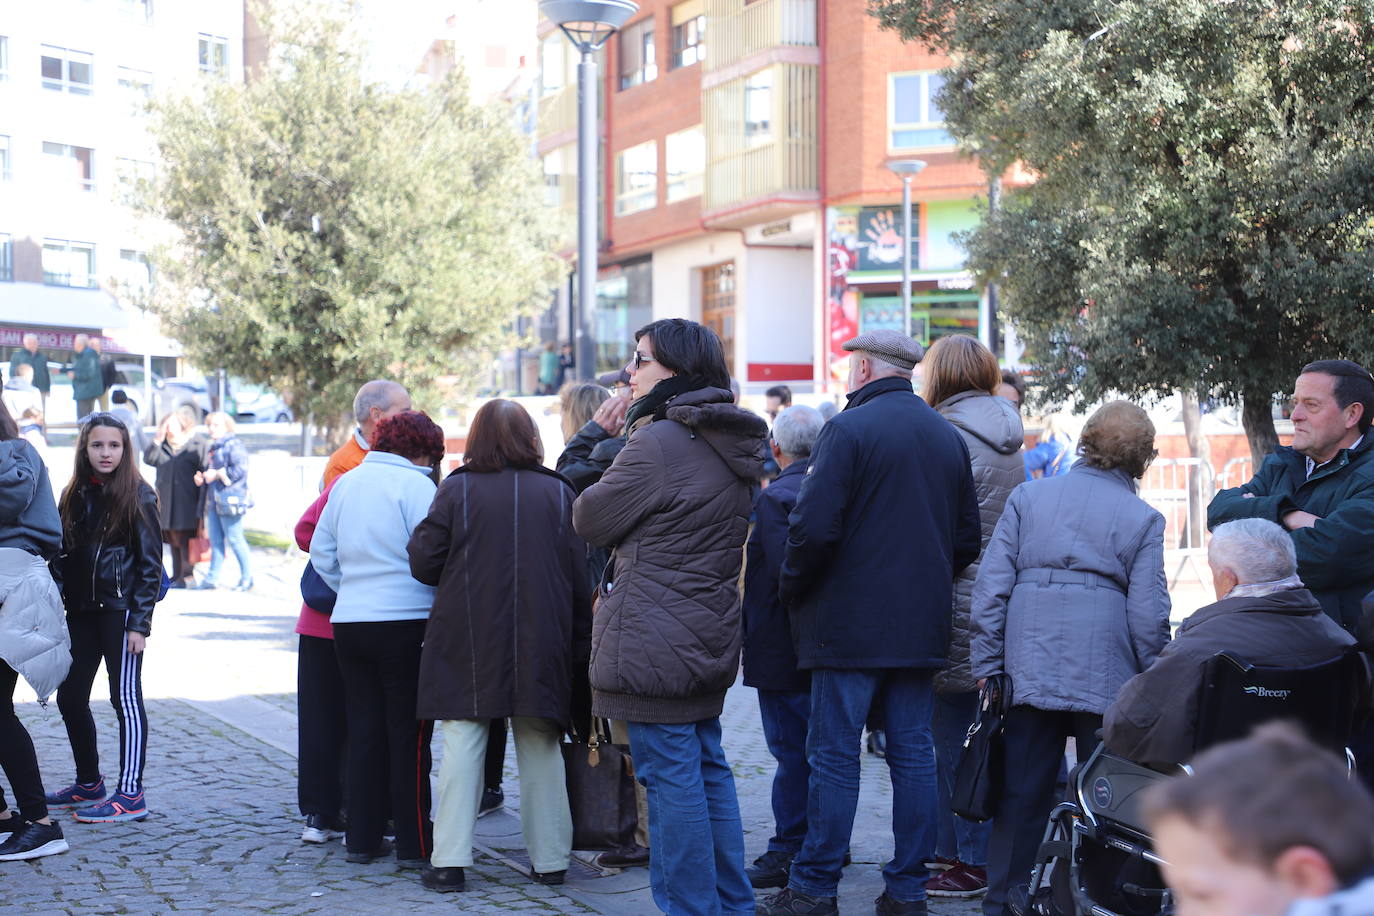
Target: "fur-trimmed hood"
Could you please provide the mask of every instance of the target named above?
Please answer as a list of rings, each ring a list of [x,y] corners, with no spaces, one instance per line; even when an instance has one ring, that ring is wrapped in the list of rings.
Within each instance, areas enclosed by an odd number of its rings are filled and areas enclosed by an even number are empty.
[[[687,426],[694,436],[699,436],[710,445],[738,477],[748,480],[758,480],[763,476],[768,426],[759,416],[735,406],[731,391],[715,388],[707,388],[687,392],[675,398],[666,413],[666,417]]]

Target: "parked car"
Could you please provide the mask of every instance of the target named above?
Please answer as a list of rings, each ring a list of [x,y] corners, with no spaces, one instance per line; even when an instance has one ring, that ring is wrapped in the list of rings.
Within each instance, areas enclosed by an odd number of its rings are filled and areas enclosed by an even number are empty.
[[[232,385],[236,404],[236,417],[239,422],[255,423],[276,422],[290,422],[294,419],[290,407],[279,395],[264,386],[239,382]]]
[[[152,403],[147,403],[143,364],[133,362],[116,362],[116,384],[110,389],[124,391],[132,407],[146,425],[152,426],[183,402],[190,402],[196,405],[202,417],[210,411],[210,400],[203,384],[189,379],[164,379],[154,371],[150,376]],[[71,379],[66,375],[64,363],[49,360],[49,370],[52,386],[47,402],[46,421],[49,426],[71,426],[77,423],[76,404],[72,391]]]

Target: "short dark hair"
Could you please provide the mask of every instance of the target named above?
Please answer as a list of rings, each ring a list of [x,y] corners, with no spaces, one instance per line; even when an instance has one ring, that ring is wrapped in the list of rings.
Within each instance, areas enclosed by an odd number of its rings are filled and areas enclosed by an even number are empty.
[[[1221,744],[1200,754],[1191,764],[1192,775],[1180,775],[1151,788],[1143,799],[1144,814],[1152,830],[1161,822],[1174,817],[1209,833],[1231,857],[1269,869],[1285,850],[1304,845],[1321,852],[1344,887],[1350,885],[1374,864],[1374,800],[1338,757],[1307,740],[1292,724],[1271,722],[1256,729],[1250,737]]]
[[[714,331],[703,325],[686,319],[675,318],[656,321],[644,326],[635,333],[636,342],[647,336],[651,342],[656,360],[666,368],[680,375],[694,375],[703,378],[710,386],[724,390],[731,390],[731,379],[724,355],[722,343]]]
[[[1358,363],[1343,359],[1313,361],[1302,368],[1300,374],[1319,373],[1332,376],[1334,380],[1333,393],[1339,408],[1343,410],[1353,403],[1361,403],[1362,412],[1358,422],[1358,429],[1361,435],[1367,434],[1374,420],[1374,376]]]
[[[776,385],[766,390],[765,396],[779,399],[781,406],[785,407],[792,405],[792,392],[789,386],[785,385]]]
[[[423,412],[411,410],[399,413],[378,423],[373,435],[371,446],[372,451],[396,454],[409,460],[426,459],[431,466],[440,463],[445,453],[443,430]]]
[[[482,406],[476,413],[471,424],[464,452],[464,464],[473,471],[483,473],[495,472],[508,468],[533,468],[542,465],[542,451],[537,430],[529,413],[518,402],[502,399],[493,399]]]
[[[111,402],[117,404],[123,404],[128,403],[129,399],[124,390],[116,389],[111,392]]]
[[[1026,384],[1024,377],[1017,371],[1010,369],[1003,369],[1001,372],[1001,381],[1014,389],[1017,393],[1019,400],[1023,403],[1025,398]]]

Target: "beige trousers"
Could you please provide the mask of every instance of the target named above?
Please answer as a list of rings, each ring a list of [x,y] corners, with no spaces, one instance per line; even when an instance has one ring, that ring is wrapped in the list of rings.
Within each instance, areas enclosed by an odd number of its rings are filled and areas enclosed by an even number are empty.
[[[540,718],[512,717],[511,730],[516,750],[520,792],[520,816],[525,843],[534,870],[543,874],[567,869],[572,843],[572,822],[567,795],[563,759],[559,746],[561,731],[556,723]],[[446,720],[440,723],[444,754],[438,778],[438,802],[434,825],[434,848],[430,863],[435,867],[471,866],[474,862],[472,847],[484,780],[484,758],[489,728],[488,720]]]
[[[636,779],[635,784],[637,815],[637,821],[634,838],[634,842],[640,847],[649,848],[649,818],[647,800],[647,794],[644,786]],[[622,720],[610,720],[612,743],[629,746],[629,736],[626,722]]]

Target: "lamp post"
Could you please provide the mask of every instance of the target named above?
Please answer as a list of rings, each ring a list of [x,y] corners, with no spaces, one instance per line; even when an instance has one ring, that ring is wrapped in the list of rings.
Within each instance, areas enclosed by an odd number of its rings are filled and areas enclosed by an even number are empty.
[[[595,375],[593,343],[587,322],[595,301],[595,283],[598,256],[597,221],[597,98],[595,53],[640,7],[632,0],[540,0],[541,13],[560,28],[580,53],[578,72],[579,113],[578,122],[578,216],[577,319],[570,331],[573,335],[579,378],[589,378]]]
[[[903,239],[902,278],[903,330],[907,337],[911,337],[911,257],[912,223],[911,180],[926,167],[927,163],[921,160],[898,160],[887,163],[888,168],[902,179]]]

